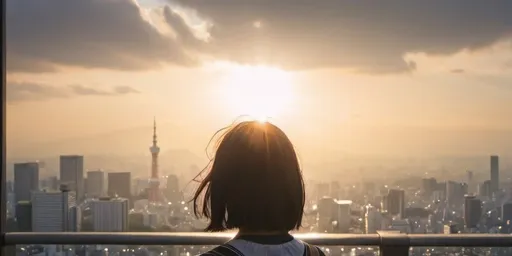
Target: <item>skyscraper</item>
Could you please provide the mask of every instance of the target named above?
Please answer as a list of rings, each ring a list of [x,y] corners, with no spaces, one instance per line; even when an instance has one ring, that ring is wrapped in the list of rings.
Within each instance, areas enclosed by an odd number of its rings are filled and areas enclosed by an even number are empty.
[[[76,197],[77,201],[81,202],[84,198],[84,157],[77,155],[66,155],[64,156],[60,156],[60,178],[61,184],[67,185],[70,190],[76,192]]]
[[[35,162],[29,162],[27,163],[18,163],[14,164],[14,185],[15,201],[30,201],[31,197],[31,192],[39,190],[39,163]]]
[[[507,202],[502,205],[502,219],[505,225],[509,226],[508,227],[512,226],[512,202]]]
[[[131,173],[129,172],[114,172],[112,173],[108,173],[108,195],[111,197],[120,197],[130,199],[131,197]]]
[[[401,218],[405,217],[404,216],[405,210],[405,194],[404,190],[398,189],[390,189],[386,198],[387,202],[387,212],[393,215],[397,215]]]
[[[151,169],[151,174],[148,195],[149,202],[154,203],[158,202],[160,199],[159,200],[160,195],[159,186],[160,185],[158,169],[158,157],[160,150],[160,149],[157,144],[156,125],[156,120],[154,120],[153,135],[153,143],[151,147],[150,148],[150,152],[152,156]]]
[[[104,196],[104,195],[106,191],[105,173],[100,170],[96,170],[98,171],[91,171],[87,172],[86,192],[88,196],[88,197],[92,197],[94,198]]]
[[[490,168],[491,192],[493,193],[499,190],[499,157],[495,155],[492,155],[490,159]]]
[[[467,184],[453,181],[447,181],[446,184],[446,200],[448,204],[449,207],[455,207],[455,208],[459,207],[463,205],[463,199],[465,194],[467,194],[468,188]]]
[[[482,215],[482,202],[474,196],[472,195],[466,195],[464,201],[464,219],[466,228],[470,229],[472,228],[476,228],[479,222]]]

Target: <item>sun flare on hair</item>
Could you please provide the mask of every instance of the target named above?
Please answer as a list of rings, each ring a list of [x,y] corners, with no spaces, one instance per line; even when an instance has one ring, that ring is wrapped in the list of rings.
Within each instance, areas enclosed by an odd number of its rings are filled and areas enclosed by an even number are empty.
[[[253,119],[262,122],[266,122],[271,118],[275,118],[286,113],[289,109],[294,97],[293,90],[293,79],[292,74],[277,68],[262,66],[233,66],[230,70],[222,82],[223,90],[222,88],[223,97],[230,114],[241,116],[241,115],[248,116]]]

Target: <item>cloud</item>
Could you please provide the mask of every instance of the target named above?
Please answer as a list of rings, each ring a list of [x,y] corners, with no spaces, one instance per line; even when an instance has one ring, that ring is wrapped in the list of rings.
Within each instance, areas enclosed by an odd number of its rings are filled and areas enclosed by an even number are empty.
[[[184,52],[182,47],[174,40],[162,34],[149,22],[143,18],[142,10],[134,0],[111,0],[107,1],[97,0],[8,0],[6,4],[7,50],[7,67],[10,72],[48,72],[56,70],[56,65],[69,65],[90,68],[103,68],[123,70],[152,69],[163,63],[172,63],[182,65],[191,65],[195,63],[194,58]]]
[[[452,1],[436,0],[423,1],[418,0],[362,1],[340,0],[305,1],[288,0],[172,0],[178,2],[182,7],[194,10],[199,16],[213,24],[210,31],[211,41],[207,49],[216,57],[244,63],[267,63],[293,69],[305,69],[325,67],[344,67],[364,72],[402,72],[414,69],[415,65],[404,60],[403,56],[408,53],[423,52],[430,55],[449,55],[464,49],[476,50],[487,47],[512,34],[512,1],[500,0],[490,2],[477,0],[456,0]]]
[[[7,63],[9,72],[50,72],[58,70],[60,65],[123,70],[155,69],[162,65],[174,64],[188,66],[196,64],[204,57],[246,64],[274,65],[287,69],[345,68],[360,72],[376,73],[407,72],[416,70],[418,64],[405,58],[408,54],[424,53],[430,56],[442,56],[451,55],[465,49],[473,51],[485,48],[512,35],[512,1],[498,0],[492,2],[476,0],[431,0],[427,1],[415,0],[364,1],[340,0],[307,1],[299,0],[167,0],[168,5],[156,7],[150,12],[133,0],[7,0]],[[208,41],[198,36],[198,30],[207,36]],[[157,15],[160,23],[151,19],[150,15]],[[163,31],[172,30],[172,35]]]
[[[45,100],[59,98],[68,98],[78,96],[113,96],[131,94],[140,92],[129,86],[117,86],[110,90],[101,90],[94,88],[81,85],[55,86],[40,83],[22,82],[15,82],[13,83],[8,83],[6,88],[7,92],[7,101],[11,103],[25,101],[30,101]]]
[[[460,69],[453,69],[449,72],[456,74],[460,74],[465,73],[465,70],[463,69],[458,68]]]

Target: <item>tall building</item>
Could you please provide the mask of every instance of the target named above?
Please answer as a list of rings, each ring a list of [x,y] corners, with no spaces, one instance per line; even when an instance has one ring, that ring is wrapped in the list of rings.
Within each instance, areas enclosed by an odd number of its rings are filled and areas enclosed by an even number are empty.
[[[329,197],[325,197],[320,199],[318,205],[318,231],[324,233],[348,233],[350,228],[351,220],[351,207],[352,201],[346,200],[336,200]]]
[[[32,228],[33,232],[63,232],[76,230],[76,228],[70,225],[70,212],[72,207],[76,206],[76,201],[75,192],[68,189],[66,185],[62,185],[62,188],[60,192],[55,192],[37,191],[32,194]]]
[[[335,221],[334,214],[336,212],[335,209],[336,204],[334,199],[329,197],[324,197],[318,201],[318,231],[322,233],[329,232],[327,233],[331,233],[335,230],[334,229],[333,221]]]
[[[480,221],[482,214],[482,202],[474,196],[472,195],[466,195],[464,199],[464,220],[466,228],[470,229],[472,228],[476,228],[478,224]]]
[[[150,184],[148,196],[149,202],[154,203],[160,201],[160,189],[159,187],[160,183],[159,179],[158,162],[158,157],[160,150],[160,149],[157,144],[156,124],[156,120],[154,120],[153,135],[153,143],[151,147],[150,146],[150,151],[152,158],[151,167],[151,171]]]
[[[491,187],[491,181],[489,180],[487,180],[480,184],[479,183],[478,190],[478,195],[482,197],[490,197],[492,196]]]
[[[366,206],[365,221],[365,233],[368,234],[373,234],[377,233],[378,232],[376,231],[381,229],[382,218],[383,218],[381,213],[374,207],[369,205],[370,206]]]
[[[475,193],[477,188],[476,187],[474,181],[474,176],[473,171],[467,170],[469,171],[466,171],[467,180],[468,188],[468,193]]]
[[[505,225],[510,226],[508,227],[512,226],[512,202],[506,202],[508,203],[504,203],[502,207],[502,219]]]
[[[16,220],[18,227],[18,232],[32,232],[32,205],[30,201],[19,201],[16,205]]]
[[[108,173],[108,196],[113,197],[131,198],[131,173],[129,172],[110,172],[112,173]]]
[[[18,163],[14,164],[14,186],[15,200],[16,202],[21,201],[30,201],[31,197],[31,192],[39,190],[39,163],[35,162],[30,162],[28,163]]]
[[[388,192],[387,196],[385,198],[386,202],[383,203],[386,207],[387,212],[391,214],[392,215],[397,215],[401,218],[405,217],[404,216],[405,210],[405,194],[404,190],[398,189],[390,189]]]
[[[101,170],[96,170],[98,171],[91,171],[87,172],[86,192],[88,197],[97,198],[105,195],[106,191],[105,173]]]
[[[128,200],[124,198],[99,198],[98,200],[92,201],[90,205],[92,214],[92,220],[93,230],[96,232],[123,232],[128,231],[129,216],[128,214],[129,208],[128,204]]]
[[[349,232],[351,225],[351,209],[352,201],[348,200],[337,200],[335,201],[336,205],[335,213],[334,232],[337,233],[349,233]]]
[[[462,206],[463,202],[464,196],[468,191],[468,187],[466,183],[462,183],[453,181],[447,181],[446,184],[446,200],[449,207],[454,207],[456,208]]]
[[[84,198],[84,157],[77,155],[64,155],[60,157],[60,178],[61,184],[67,185],[70,190],[75,192],[77,201],[81,202]]]
[[[493,193],[499,190],[499,157],[495,155],[494,155],[490,157],[490,168],[491,192]]]

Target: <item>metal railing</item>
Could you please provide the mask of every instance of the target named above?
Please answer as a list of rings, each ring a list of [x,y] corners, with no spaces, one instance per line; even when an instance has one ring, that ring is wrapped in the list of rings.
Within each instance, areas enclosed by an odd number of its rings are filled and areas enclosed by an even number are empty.
[[[411,235],[387,233],[365,235],[351,234],[296,234],[295,237],[311,244],[322,246],[379,246],[380,256],[402,256],[409,255],[409,248],[414,247],[512,247],[512,235],[484,234],[417,235]],[[94,244],[105,245],[215,245],[224,243],[233,237],[233,233],[99,233],[81,232],[79,233],[8,233],[2,234],[2,247],[26,244],[88,245]]]

